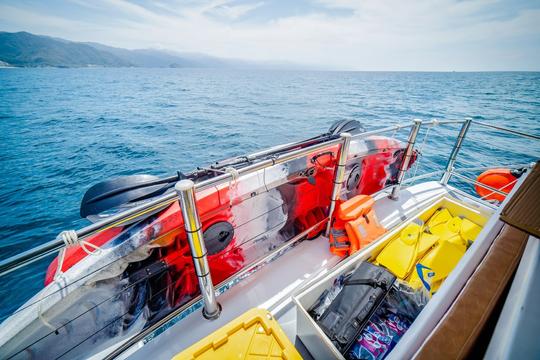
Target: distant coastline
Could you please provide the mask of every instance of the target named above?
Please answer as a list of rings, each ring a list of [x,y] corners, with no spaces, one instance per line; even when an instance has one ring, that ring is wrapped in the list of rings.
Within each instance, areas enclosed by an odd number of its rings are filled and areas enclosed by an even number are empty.
[[[338,69],[326,66],[300,64],[283,61],[260,62],[226,58],[221,58],[199,53],[180,53],[167,50],[147,49],[138,49],[132,50],[108,46],[99,43],[85,42],[77,42],[41,35],[37,35],[26,32],[6,32],[0,31],[0,69],[23,68],[118,68],[187,68],[275,70],[300,71],[373,72],[446,73],[484,73],[507,72],[539,72],[535,70],[468,70],[464,71],[446,70],[390,70],[368,69],[362,70]]]
[[[88,68],[97,67],[130,68],[244,68],[285,69],[296,70],[310,68],[309,66],[295,64],[284,62],[256,62],[233,59],[220,58],[198,53],[179,53],[166,50],[146,49],[139,49],[131,50],[113,47],[97,43],[85,42],[77,42],[24,32],[0,32],[0,68],[14,67],[21,68]]]

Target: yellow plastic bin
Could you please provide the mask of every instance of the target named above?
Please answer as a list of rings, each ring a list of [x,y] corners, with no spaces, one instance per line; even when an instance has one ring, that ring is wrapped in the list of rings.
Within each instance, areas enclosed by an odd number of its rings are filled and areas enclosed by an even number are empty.
[[[199,359],[235,359],[240,360],[247,359],[251,360],[276,359],[303,359],[300,355],[271,314],[265,309],[254,308],[219,329],[205,338],[199,341],[175,356],[172,360]]]

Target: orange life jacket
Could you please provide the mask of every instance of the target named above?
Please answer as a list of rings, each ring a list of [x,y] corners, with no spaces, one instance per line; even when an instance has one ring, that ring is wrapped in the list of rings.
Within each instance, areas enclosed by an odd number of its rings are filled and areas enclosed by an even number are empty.
[[[348,200],[343,202],[338,205],[330,235],[330,251],[339,256],[351,255],[367,245],[387,231],[380,224],[372,207],[375,201],[368,195],[358,195]]]

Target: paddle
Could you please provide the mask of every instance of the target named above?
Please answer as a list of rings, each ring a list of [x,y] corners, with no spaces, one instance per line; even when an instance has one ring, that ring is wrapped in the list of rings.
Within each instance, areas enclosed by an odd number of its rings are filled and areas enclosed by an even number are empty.
[[[123,204],[144,200],[162,194],[177,182],[186,177],[179,171],[176,175],[163,178],[159,178],[152,175],[134,175],[122,177],[104,181],[94,185],[85,193],[81,202],[80,214],[83,218],[101,213],[104,211],[117,207]]]
[[[363,130],[359,122],[355,120],[336,121],[330,128],[328,132],[309,139],[294,143],[272,148],[266,151],[259,152],[251,155],[238,157],[225,160],[213,164],[210,169],[204,169],[185,175],[180,172],[172,176],[161,178],[151,175],[131,175],[104,181],[94,185],[84,194],[80,208],[80,215],[84,218],[102,213],[107,210],[113,209],[125,204],[142,201],[162,194],[174,186],[177,181],[188,177],[195,181],[199,177],[212,174],[214,170],[219,170],[227,167],[244,165],[259,159],[326,141],[334,138],[343,132],[357,133]]]

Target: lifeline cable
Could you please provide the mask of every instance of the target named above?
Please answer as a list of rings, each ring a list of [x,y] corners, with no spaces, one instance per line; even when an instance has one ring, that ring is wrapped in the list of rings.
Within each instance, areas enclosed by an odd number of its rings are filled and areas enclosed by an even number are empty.
[[[438,121],[437,119],[433,119],[432,123],[427,129],[423,140],[421,145],[418,148],[417,152],[418,156],[422,156],[422,152],[424,147],[431,128],[438,125]],[[420,160],[421,159],[417,159],[415,167],[412,178],[414,178],[415,177],[419,166]]]

